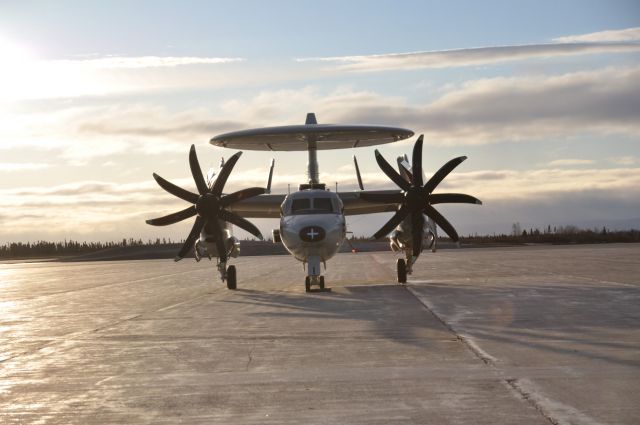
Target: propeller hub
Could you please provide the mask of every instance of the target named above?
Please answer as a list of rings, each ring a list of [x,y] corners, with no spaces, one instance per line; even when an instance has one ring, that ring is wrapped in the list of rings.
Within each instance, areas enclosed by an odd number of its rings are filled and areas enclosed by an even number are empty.
[[[209,193],[205,193],[204,195],[200,195],[196,204],[196,209],[198,216],[205,218],[210,217],[216,214],[220,207],[219,202],[219,198],[213,194]]]
[[[415,186],[407,190],[404,195],[405,197],[405,204],[409,209],[413,211],[417,210],[421,210],[424,208],[425,202],[421,187],[416,187]]]

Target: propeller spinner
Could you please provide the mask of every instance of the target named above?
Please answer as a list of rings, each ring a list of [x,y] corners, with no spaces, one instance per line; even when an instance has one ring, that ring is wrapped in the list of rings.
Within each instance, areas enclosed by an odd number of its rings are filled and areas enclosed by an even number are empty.
[[[230,157],[223,165],[215,181],[208,187],[203,176],[196,154],[195,146],[192,145],[189,154],[189,162],[192,175],[199,193],[196,194],[176,186],[158,175],[154,173],[153,176],[157,183],[166,191],[192,204],[190,207],[172,214],[163,217],[147,220],[145,223],[156,226],[163,226],[173,224],[191,217],[197,216],[188,237],[175,258],[175,262],[181,260],[191,248],[205,226],[210,230],[215,241],[219,259],[222,262],[226,261],[227,253],[220,220],[233,224],[243,229],[261,239],[263,238],[258,228],[247,220],[226,209],[231,205],[242,200],[265,193],[266,189],[258,187],[253,187],[237,191],[227,195],[223,195],[222,191],[231,172],[242,153],[238,152]]]
[[[398,203],[400,207],[392,218],[376,232],[373,237],[377,239],[387,235],[407,217],[411,216],[412,236],[412,253],[414,258],[418,256],[422,250],[424,218],[423,213],[429,217],[445,231],[453,241],[457,242],[459,237],[455,229],[448,220],[437,211],[432,205],[438,203],[464,203],[481,204],[480,200],[470,195],[453,193],[432,194],[433,191],[451,171],[466,159],[466,156],[454,158],[441,167],[427,182],[423,184],[422,171],[422,157],[423,135],[421,135],[414,145],[412,159],[412,168],[409,181],[402,177],[384,158],[379,151],[375,150],[376,161],[383,172],[398,186],[403,190],[399,193],[388,194],[361,193],[360,197],[365,201],[382,203]]]

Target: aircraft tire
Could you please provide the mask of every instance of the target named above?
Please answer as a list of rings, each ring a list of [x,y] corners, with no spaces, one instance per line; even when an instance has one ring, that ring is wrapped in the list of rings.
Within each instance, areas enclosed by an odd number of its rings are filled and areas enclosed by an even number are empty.
[[[305,290],[306,292],[310,292],[311,290],[310,278],[308,275],[305,279]]]
[[[325,281],[324,276],[320,276],[319,281],[319,285],[321,290],[324,290],[325,288]]]
[[[227,268],[227,277],[226,275],[227,288],[231,290],[235,290],[237,286],[236,285],[236,269],[234,265],[232,265]]]
[[[397,262],[397,279],[399,283],[406,283],[407,281],[407,276],[406,263],[404,259],[398,259]]]

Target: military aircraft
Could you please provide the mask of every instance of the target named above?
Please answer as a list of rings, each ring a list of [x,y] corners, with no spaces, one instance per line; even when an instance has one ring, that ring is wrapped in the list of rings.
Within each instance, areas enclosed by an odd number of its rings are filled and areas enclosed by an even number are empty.
[[[179,261],[193,249],[197,261],[204,256],[216,258],[218,273],[229,289],[237,289],[236,267],[227,264],[230,257],[238,257],[241,243],[231,234],[233,224],[263,240],[261,231],[245,218],[280,218],[280,227],[273,231],[273,241],[282,244],[306,268],[305,288],[308,293],[314,285],[325,290],[325,282],[321,266],[337,253],[347,234],[345,216],[385,212],[395,213],[372,237],[377,240],[390,234],[390,244],[393,251],[404,253],[404,258],[397,259],[397,281],[404,284],[423,248],[425,239],[431,249],[435,251],[437,237],[436,224],[456,243],[459,238],[455,228],[432,205],[444,203],[462,203],[481,204],[480,200],[470,195],[455,193],[433,193],[440,182],[467,157],[463,156],[451,160],[444,165],[428,180],[424,178],[422,164],[423,135],[419,136],[414,145],[410,164],[407,155],[398,158],[398,172],[393,168],[376,149],[375,158],[380,168],[399,188],[394,190],[364,190],[357,160],[353,158],[360,191],[332,193],[319,181],[318,150],[364,147],[399,141],[415,135],[408,129],[382,126],[318,124],[314,113],[308,113],[305,124],[241,130],[215,136],[209,142],[216,146],[238,149],[274,151],[308,151],[308,182],[299,185],[298,191],[287,194],[270,194],[274,163],[272,159],[266,188],[250,187],[226,195],[223,188],[242,152],[237,152],[223,162],[217,175],[210,171],[205,181],[193,144],[189,153],[189,164],[198,192],[194,193],[178,187],[154,173],[153,177],[164,190],[192,204],[188,207],[175,213],[146,221],[149,225],[162,226],[172,224],[195,216],[194,226],[174,260]]]

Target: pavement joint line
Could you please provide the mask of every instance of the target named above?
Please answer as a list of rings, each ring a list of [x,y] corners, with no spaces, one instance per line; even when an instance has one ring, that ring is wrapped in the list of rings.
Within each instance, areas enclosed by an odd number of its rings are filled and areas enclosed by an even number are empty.
[[[524,391],[518,384],[518,379],[513,378],[509,378],[504,380],[507,386],[511,389],[534,408],[545,418],[553,425],[563,425],[553,418],[544,410],[542,406],[535,402],[528,393]]]
[[[498,360],[484,351],[469,338],[465,336],[448,323],[434,311],[423,298],[419,296],[416,292],[409,284],[404,284],[405,289],[415,297],[427,310],[477,357],[495,372],[499,380],[510,390],[519,396],[519,398],[531,405],[537,412],[553,425],[564,425],[569,423],[554,416],[551,408],[546,408],[539,399],[544,398],[546,404],[552,406],[558,403],[540,396],[536,397],[522,388],[519,378],[515,378],[505,377],[505,372],[497,366]],[[565,408],[576,414],[583,416],[586,421],[581,421],[578,423],[595,424],[592,420],[573,408],[567,406]]]
[[[474,356],[481,360],[485,364],[489,366],[495,367],[496,359],[482,350],[466,336],[458,331],[435,312],[433,308],[426,303],[413,289],[412,287],[408,285],[402,285],[407,291],[415,297],[417,301],[421,304],[447,329],[461,342],[466,346],[468,350],[472,352]]]

